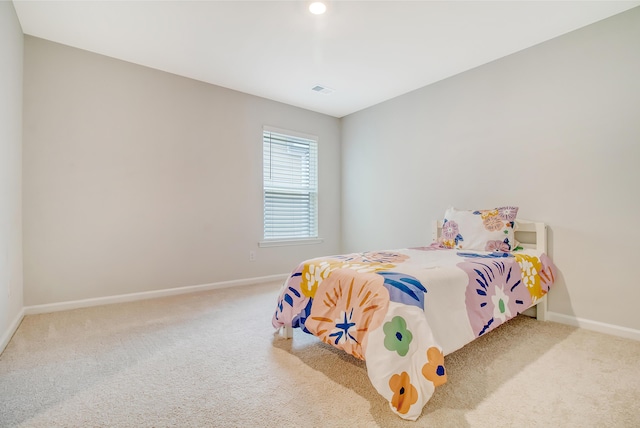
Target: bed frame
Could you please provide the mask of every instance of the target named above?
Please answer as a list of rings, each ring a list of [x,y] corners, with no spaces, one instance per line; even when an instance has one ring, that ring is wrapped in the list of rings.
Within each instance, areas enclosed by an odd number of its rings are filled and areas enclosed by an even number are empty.
[[[516,231],[515,233],[516,239],[523,248],[534,249],[547,253],[547,228],[545,223],[518,219],[516,222]],[[523,314],[534,317],[541,321],[547,321],[547,294],[537,301],[535,305],[523,312]],[[432,232],[433,242],[437,241],[441,234],[443,222],[442,220],[433,221]],[[281,336],[288,339],[293,337],[293,328],[290,326],[282,326],[279,332]]]

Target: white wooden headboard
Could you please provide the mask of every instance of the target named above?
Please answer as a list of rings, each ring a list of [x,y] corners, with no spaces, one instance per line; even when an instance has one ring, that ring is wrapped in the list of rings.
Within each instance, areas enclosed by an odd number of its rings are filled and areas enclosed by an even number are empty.
[[[517,219],[515,237],[522,247],[535,249],[547,253],[547,228],[545,223],[541,222],[537,222],[529,220]],[[443,220],[438,220],[433,223],[432,237],[435,242],[440,237],[442,228]]]

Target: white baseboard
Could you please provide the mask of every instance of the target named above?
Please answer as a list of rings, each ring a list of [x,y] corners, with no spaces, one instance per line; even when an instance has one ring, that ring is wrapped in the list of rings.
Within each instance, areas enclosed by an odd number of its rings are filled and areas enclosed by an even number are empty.
[[[219,282],[215,283],[181,287],[143,292],[71,301],[57,303],[27,306],[23,310],[24,315],[29,315],[54,312],[96,306],[109,304],[129,302],[177,295],[211,290],[239,286],[258,284],[275,281],[283,281],[287,278],[288,274],[275,275]]]
[[[594,331],[630,339],[640,341],[640,330],[609,324],[568,315],[548,311],[547,314],[547,320],[569,325]]]
[[[25,315],[30,315],[62,311],[116,303],[120,303],[157,298],[203,291],[240,286],[258,284],[275,281],[284,281],[288,276],[288,274],[275,275],[235,280],[192,286],[178,287],[169,289],[157,290],[96,298],[29,306],[23,307],[7,330],[0,339],[0,355],[2,353],[17,330]]]
[[[25,311],[23,307],[22,309],[18,314],[7,330],[0,339],[0,353],[1,355],[8,344],[20,325],[25,315]]]
[[[108,304],[128,302],[190,293],[231,287],[264,283],[274,281],[283,281],[287,278],[288,274],[275,275],[191,286],[181,287],[97,298],[63,302],[50,304],[27,306],[22,309],[0,339],[0,354],[2,353],[17,330],[25,315],[29,315],[61,311]],[[549,311],[547,311],[547,320],[608,334],[640,341],[640,330],[590,320]]]

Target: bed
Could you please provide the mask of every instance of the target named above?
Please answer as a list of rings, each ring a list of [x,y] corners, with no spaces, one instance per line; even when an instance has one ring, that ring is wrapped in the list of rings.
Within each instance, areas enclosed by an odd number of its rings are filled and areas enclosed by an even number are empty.
[[[535,315],[540,321],[546,318],[547,294],[556,277],[556,268],[547,255],[546,228],[545,223],[516,219],[517,207],[500,207],[488,210],[459,210],[449,207],[443,219],[433,223],[433,243],[427,246],[329,256],[303,261],[291,274],[281,288],[272,324],[286,338],[293,337],[293,328],[298,328],[366,362],[368,376],[375,389],[387,400],[392,411],[403,419],[416,420],[437,387],[445,383],[447,379],[444,357],[523,312]]]

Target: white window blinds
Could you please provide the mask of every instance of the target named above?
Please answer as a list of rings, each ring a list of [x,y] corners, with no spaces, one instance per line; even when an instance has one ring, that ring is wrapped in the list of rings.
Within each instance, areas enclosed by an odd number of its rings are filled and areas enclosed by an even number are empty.
[[[317,238],[317,138],[308,138],[276,132],[265,128],[263,132],[263,165],[264,215],[264,240],[279,240],[313,238]]]

